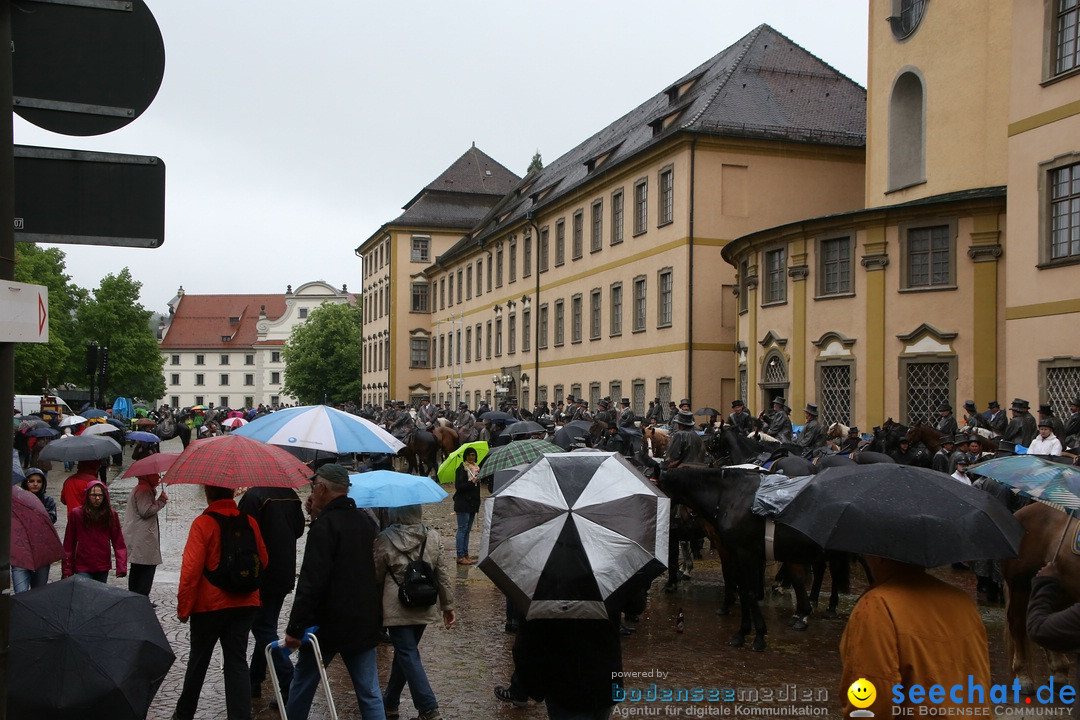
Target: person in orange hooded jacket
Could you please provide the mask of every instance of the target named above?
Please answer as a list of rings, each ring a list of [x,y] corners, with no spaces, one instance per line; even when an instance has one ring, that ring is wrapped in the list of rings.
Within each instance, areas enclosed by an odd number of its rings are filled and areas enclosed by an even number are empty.
[[[179,720],[193,720],[197,708],[199,697],[215,644],[220,643],[223,657],[227,720],[249,720],[251,715],[251,687],[246,655],[248,634],[260,600],[258,589],[248,593],[230,593],[211,583],[203,571],[217,569],[221,558],[221,531],[218,522],[210,513],[233,517],[240,514],[234,499],[232,489],[208,485],[204,487],[208,505],[207,510],[193,521],[183,555],[177,605],[178,619],[183,623],[191,621],[190,651],[182,691],[173,717]],[[268,561],[266,549],[256,521],[247,515],[248,522],[254,530],[261,565],[265,567]]]

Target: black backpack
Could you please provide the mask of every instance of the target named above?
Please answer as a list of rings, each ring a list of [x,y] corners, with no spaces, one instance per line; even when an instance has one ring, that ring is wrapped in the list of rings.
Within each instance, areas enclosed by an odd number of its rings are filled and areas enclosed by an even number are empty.
[[[205,510],[204,514],[212,516],[219,525],[221,538],[220,559],[218,567],[214,570],[204,568],[203,573],[209,582],[227,593],[240,594],[247,594],[259,589],[263,568],[259,555],[255,532],[249,523],[248,516],[242,513],[234,516],[227,516]]]
[[[434,575],[434,571],[429,563],[423,560],[427,536],[427,530],[425,526],[424,535],[418,558],[409,562],[404,569],[402,581],[398,581],[394,574],[392,569],[388,568],[391,578],[399,586],[398,597],[402,605],[407,608],[421,608],[433,606],[438,598],[438,590]]]

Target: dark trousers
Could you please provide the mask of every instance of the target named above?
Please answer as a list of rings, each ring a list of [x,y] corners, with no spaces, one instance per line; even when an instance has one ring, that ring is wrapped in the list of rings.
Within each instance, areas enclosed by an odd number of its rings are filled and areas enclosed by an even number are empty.
[[[179,720],[193,720],[197,708],[200,694],[211,659],[215,643],[220,643],[223,656],[227,720],[250,720],[251,714],[250,681],[246,659],[247,640],[256,608],[252,607],[230,608],[202,613],[194,613],[190,618],[190,648],[187,667],[181,694],[177,703],[175,717]]]
[[[129,591],[149,596],[150,591],[152,587],[157,565],[151,565],[131,563],[128,572],[128,587]]]
[[[260,591],[262,605],[256,611],[251,627],[251,634],[254,639],[254,648],[250,663],[250,677],[253,690],[261,685],[266,676],[266,666],[265,649],[268,644],[279,639],[278,630],[279,617],[285,596]],[[273,652],[272,658],[280,686],[287,697],[293,674],[293,664],[287,656],[279,652]]]

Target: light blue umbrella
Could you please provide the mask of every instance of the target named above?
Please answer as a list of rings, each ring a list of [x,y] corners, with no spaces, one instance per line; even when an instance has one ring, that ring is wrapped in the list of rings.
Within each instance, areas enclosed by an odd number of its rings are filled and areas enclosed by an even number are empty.
[[[233,430],[231,434],[250,438],[264,443],[286,447],[305,448],[334,454],[359,452],[396,454],[404,445],[389,433],[366,419],[325,406],[306,406],[277,411],[256,419],[244,426]]]
[[[448,493],[430,478],[384,470],[379,470],[350,475],[349,497],[355,501],[358,507],[400,507],[418,504],[436,503],[448,497]]]
[[[160,443],[161,439],[155,434],[143,431],[133,431],[126,434],[126,440],[146,442],[149,443]]]

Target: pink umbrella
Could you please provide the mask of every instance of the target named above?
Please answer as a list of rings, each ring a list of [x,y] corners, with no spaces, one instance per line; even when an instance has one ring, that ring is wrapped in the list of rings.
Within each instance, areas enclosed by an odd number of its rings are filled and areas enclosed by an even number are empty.
[[[64,549],[50,517],[44,506],[36,495],[18,486],[12,486],[11,564],[16,567],[26,568],[31,570],[47,566],[62,559],[64,554]]]
[[[180,456],[180,454],[155,453],[136,461],[123,473],[121,477],[136,477],[164,473],[171,467]]]

